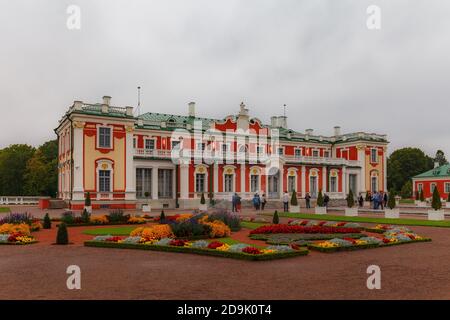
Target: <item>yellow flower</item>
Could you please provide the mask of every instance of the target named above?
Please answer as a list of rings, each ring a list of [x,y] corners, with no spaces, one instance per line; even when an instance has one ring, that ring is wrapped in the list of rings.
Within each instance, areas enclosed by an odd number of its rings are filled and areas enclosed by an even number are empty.
[[[260,251],[264,253],[262,254],[271,254],[276,252],[276,250],[270,249],[263,249]]]
[[[223,245],[217,248],[216,249],[216,250],[223,251],[228,251],[230,246],[227,244],[223,244]]]

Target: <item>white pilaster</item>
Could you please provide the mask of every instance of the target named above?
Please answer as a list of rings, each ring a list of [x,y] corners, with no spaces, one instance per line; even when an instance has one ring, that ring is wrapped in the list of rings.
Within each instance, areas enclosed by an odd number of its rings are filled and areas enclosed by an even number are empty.
[[[327,168],[324,166],[322,169],[322,188],[324,193],[328,192],[327,187]]]
[[[346,197],[348,192],[347,179],[347,171],[345,165],[342,169],[342,190],[344,197]]]
[[[218,181],[219,181],[218,177],[219,171],[219,167],[217,162],[214,162],[213,173],[213,188],[212,192],[219,192],[219,188]]]
[[[83,147],[84,149],[83,140],[83,134],[84,123],[78,122],[73,122],[73,141],[74,145],[73,150],[73,165],[74,169],[73,174],[73,189],[72,200],[84,200],[84,192],[83,177],[84,173],[83,158]]]
[[[281,199],[283,195],[285,190],[284,189],[284,166],[280,161],[279,170],[279,180],[280,184],[279,189],[280,190],[279,195],[280,199]]]
[[[245,178],[246,180],[245,171],[245,163],[241,163],[241,193],[245,194],[246,190],[245,189]]]
[[[179,166],[180,172],[180,199],[188,199],[189,197],[189,166],[186,164],[180,164],[180,168]]]
[[[158,167],[153,167],[152,170],[152,198],[153,200],[157,200],[158,198]]]
[[[361,171],[359,176],[360,178],[360,191],[364,193],[366,193],[366,179],[365,160],[365,147],[358,150],[358,161],[361,168]]]
[[[383,170],[384,186],[383,184],[384,190],[382,190],[386,192],[388,191],[387,188],[387,147],[386,147],[384,148],[383,149]]]
[[[302,198],[304,198],[306,194],[306,168],[307,167],[303,166],[301,168],[301,194]]]
[[[133,134],[132,127],[129,127],[130,129],[127,128],[126,137],[126,153],[125,157],[126,161],[126,168],[125,172],[126,178],[126,187],[125,200],[136,200],[135,180],[136,172],[135,174],[133,163],[133,152],[134,154],[133,145]]]

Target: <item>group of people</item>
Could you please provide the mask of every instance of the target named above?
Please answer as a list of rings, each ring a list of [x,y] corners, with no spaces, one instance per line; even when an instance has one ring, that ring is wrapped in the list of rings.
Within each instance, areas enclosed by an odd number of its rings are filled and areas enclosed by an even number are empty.
[[[382,210],[387,206],[388,200],[388,195],[386,192],[380,191],[375,191],[372,195],[369,191],[367,197],[372,205],[370,207],[376,210],[382,209],[380,210]]]

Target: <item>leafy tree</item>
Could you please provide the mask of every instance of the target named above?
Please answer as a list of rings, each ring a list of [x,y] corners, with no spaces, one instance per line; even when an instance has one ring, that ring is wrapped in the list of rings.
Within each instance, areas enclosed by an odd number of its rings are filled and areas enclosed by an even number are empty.
[[[165,219],[166,221],[164,210],[162,210],[160,216],[159,222],[161,223],[165,223]]]
[[[322,207],[324,206],[324,201],[323,197],[322,190],[319,190],[318,196],[317,199],[317,206]]]
[[[447,198],[447,202],[449,202],[450,204],[450,193],[449,193]]]
[[[424,193],[422,189],[419,194],[419,200],[422,202],[426,201],[425,200]]]
[[[273,224],[279,224],[279,218],[277,210],[275,210],[273,217]]]
[[[396,191],[400,191],[403,186],[414,176],[424,172],[433,168],[433,159],[426,155],[423,151],[418,148],[403,148],[394,151],[389,157],[387,161],[387,168],[388,188],[389,190],[393,189]]]
[[[438,165],[440,166],[448,164],[448,161],[446,160],[444,152],[442,150],[438,150],[436,153],[436,155],[434,161],[440,164]]]
[[[43,229],[51,229],[51,220],[48,213],[46,213],[44,217],[43,224]]]
[[[401,189],[400,194],[402,198],[410,198],[412,195],[412,183],[413,182],[409,181],[405,183]]]
[[[420,201],[420,193],[417,189],[415,192],[415,199],[416,201]]]
[[[395,191],[393,190],[392,189],[389,193],[388,202],[388,206],[390,209],[394,209],[396,206],[395,195]]]
[[[56,244],[66,245],[69,243],[68,238],[68,233],[66,224],[63,222],[59,224],[58,229],[56,241]]]
[[[24,175],[27,165],[27,163],[33,156],[35,149],[28,145],[20,144],[16,144],[0,150],[0,194],[7,196],[21,195],[25,195],[24,185],[25,181]]]
[[[350,189],[346,199],[347,203],[347,207],[350,208],[352,208],[354,206],[355,202],[354,198],[353,191]]]
[[[439,210],[443,207],[442,206],[440,195],[438,190],[437,187],[435,187],[433,192],[432,201],[432,208],[435,210]]]
[[[291,203],[292,206],[297,206],[298,204],[296,191],[294,190],[293,190],[290,203]]]

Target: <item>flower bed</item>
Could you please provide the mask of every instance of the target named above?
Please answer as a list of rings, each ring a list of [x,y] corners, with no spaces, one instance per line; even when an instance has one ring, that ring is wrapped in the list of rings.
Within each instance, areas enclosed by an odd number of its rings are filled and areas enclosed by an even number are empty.
[[[249,235],[256,234],[270,234],[285,233],[283,234],[294,233],[328,234],[339,233],[360,233],[360,229],[356,228],[337,227],[317,226],[303,226],[295,225],[277,224],[275,225],[262,226],[258,228],[251,231]]]
[[[296,225],[301,226],[306,226],[310,227],[315,226],[326,227],[330,227],[341,228],[339,227],[350,228],[363,229],[363,228],[360,224],[353,222],[340,222],[328,221],[306,220],[294,220],[290,219],[287,224],[292,226]]]
[[[265,249],[260,249],[249,246],[245,244],[238,244],[230,245],[222,243],[218,241],[209,242],[204,240],[200,240],[192,242],[168,238],[164,238],[158,241],[154,240],[140,243],[138,237],[126,237],[128,238],[101,236],[103,237],[95,237],[94,240],[86,241],[84,245],[90,247],[120,248],[125,249],[135,249],[161,251],[184,253],[189,253],[239,259],[258,261],[285,258],[304,255],[308,254],[308,250],[304,248],[292,248],[288,246],[269,247]]]
[[[389,231],[384,233],[383,238],[371,237],[363,237],[359,239],[345,238],[341,239],[335,238],[330,240],[312,244],[308,244],[309,249],[328,253],[332,252],[374,248],[383,247],[402,244],[418,242],[424,242],[431,241],[431,239],[420,236],[411,232],[393,232]]]
[[[409,228],[401,226],[398,226],[386,225],[379,224],[374,227],[368,227],[364,228],[365,231],[374,233],[378,233],[382,234],[388,231],[397,230],[401,232],[411,232],[411,230]]]
[[[7,244],[20,245],[36,243],[36,239],[31,235],[31,227],[26,223],[15,224],[9,223],[4,224],[0,225],[0,244]]]
[[[307,241],[320,240],[327,240],[335,238],[359,238],[365,235],[361,233],[346,233],[338,234],[340,233],[324,234],[311,234],[313,233],[306,234],[298,233],[300,234],[292,233],[287,234],[281,233],[277,234],[253,234],[249,237],[254,240],[261,240],[265,241],[269,244],[290,244],[294,242],[301,241],[299,244],[306,245]]]

